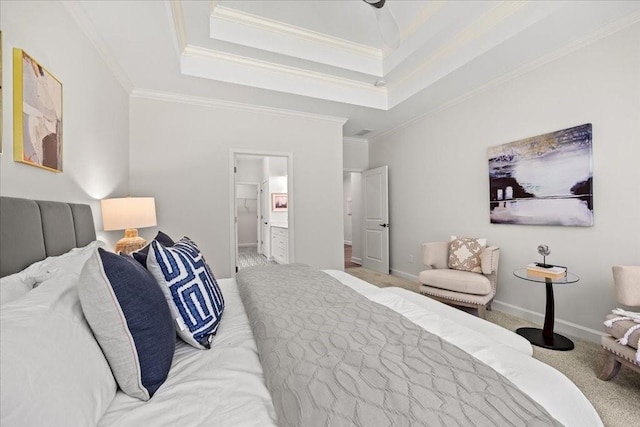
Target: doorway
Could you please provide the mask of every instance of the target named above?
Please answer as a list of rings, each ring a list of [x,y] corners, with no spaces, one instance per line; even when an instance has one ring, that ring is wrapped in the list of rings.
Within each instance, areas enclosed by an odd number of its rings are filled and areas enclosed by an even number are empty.
[[[232,253],[236,254],[231,260],[233,271],[257,265],[293,263],[293,215],[292,206],[293,198],[291,181],[289,172],[292,168],[292,156],[288,153],[275,153],[240,151],[231,151],[232,192],[231,217],[233,232],[231,238]],[[277,199],[277,206],[271,201]]]

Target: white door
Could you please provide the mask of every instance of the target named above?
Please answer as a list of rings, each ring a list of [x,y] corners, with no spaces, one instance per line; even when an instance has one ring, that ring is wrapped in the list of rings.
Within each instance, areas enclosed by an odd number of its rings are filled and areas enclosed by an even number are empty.
[[[389,231],[388,208],[388,165],[362,172],[362,198],[363,232],[362,239],[363,243],[362,266],[366,268],[385,274],[389,274]]]

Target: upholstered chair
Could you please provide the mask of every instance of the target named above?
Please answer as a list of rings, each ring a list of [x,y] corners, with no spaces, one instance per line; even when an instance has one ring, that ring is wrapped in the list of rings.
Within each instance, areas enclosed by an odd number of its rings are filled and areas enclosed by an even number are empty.
[[[477,308],[479,317],[485,319],[487,310],[496,293],[497,285],[497,274],[500,249],[496,246],[490,246],[479,249],[477,254],[479,259],[475,268],[469,268],[476,271],[465,271],[458,269],[449,268],[450,242],[435,242],[422,244],[423,263],[429,268],[419,273],[420,293],[447,304]]]
[[[601,344],[607,356],[602,368],[598,377],[606,381],[616,376],[622,365],[626,366],[640,373],[640,353],[638,349],[640,338],[640,313],[632,312],[620,309],[615,309],[612,314],[606,316],[605,325],[608,335],[601,338]],[[640,307],[640,266],[613,266],[613,274],[616,300],[621,304],[632,307]]]

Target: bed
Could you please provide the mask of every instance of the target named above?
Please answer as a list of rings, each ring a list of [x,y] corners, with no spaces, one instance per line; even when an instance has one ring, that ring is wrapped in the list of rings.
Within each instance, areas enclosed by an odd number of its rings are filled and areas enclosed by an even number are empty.
[[[265,267],[243,270],[237,278],[217,280],[225,301],[224,313],[210,350],[199,350],[178,339],[167,379],[147,402],[130,396],[120,390],[82,312],[77,290],[83,263],[103,245],[97,240],[89,206],[1,197],[0,202],[0,262],[1,320],[0,425],[98,425],[102,426],[185,425],[244,426],[299,425],[453,425],[458,414],[442,412],[460,407],[465,425],[549,425],[602,426],[602,422],[591,404],[570,380],[556,370],[532,358],[531,344],[514,333],[412,292],[397,288],[378,288],[339,270],[318,271],[302,265]],[[347,315],[346,341],[329,325]],[[468,407],[464,400],[487,400],[493,408]],[[381,351],[369,340],[386,333]],[[446,354],[431,355],[431,346],[445,348]],[[437,364],[452,365],[434,373]],[[332,297],[318,295],[325,287]],[[474,370],[481,372],[479,378],[471,379]],[[324,300],[331,300],[331,307],[322,307]],[[345,329],[345,323],[336,323],[336,329]]]

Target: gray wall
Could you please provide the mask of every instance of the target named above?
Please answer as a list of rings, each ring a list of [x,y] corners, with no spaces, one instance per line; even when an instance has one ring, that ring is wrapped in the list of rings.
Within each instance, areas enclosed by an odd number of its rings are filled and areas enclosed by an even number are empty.
[[[131,97],[131,189],[137,193],[155,196],[158,213],[159,228],[177,238],[186,235],[196,239],[217,277],[230,277],[230,244],[231,232],[229,204],[230,180],[230,154],[232,149],[293,153],[293,170],[287,173],[296,200],[288,199],[295,218],[294,260],[320,268],[343,269],[342,172],[342,122],[253,109],[228,108]]]
[[[539,259],[536,248],[541,243],[549,244],[552,253],[548,261],[567,266],[582,278],[576,285],[556,286],[556,330],[596,340],[604,315],[617,305],[612,290],[611,266],[615,264],[640,264],[640,54],[640,23],[536,68],[488,86],[478,93],[443,109],[417,119],[372,142],[370,146],[370,166],[390,165],[391,267],[398,274],[414,278],[421,270],[420,243],[430,241],[447,240],[450,234],[485,237],[502,248],[496,307],[541,322],[546,295],[543,286],[520,280],[511,275],[514,269]],[[584,123],[593,123],[594,216],[596,225],[588,228],[489,224],[487,147],[578,125]],[[415,263],[409,263],[409,255],[414,255]]]
[[[92,205],[99,238],[113,243],[123,236],[123,231],[103,233],[99,200],[106,197],[127,195],[129,188],[129,106],[128,95],[118,83],[92,45],[60,2],[11,2],[1,1],[0,6],[0,24],[3,46],[3,78],[2,95],[3,115],[2,138],[3,154],[0,158],[0,194],[7,196],[88,203]],[[12,51],[13,47],[22,49],[42,65],[63,84],[63,173],[56,173],[13,161],[13,82]]]

